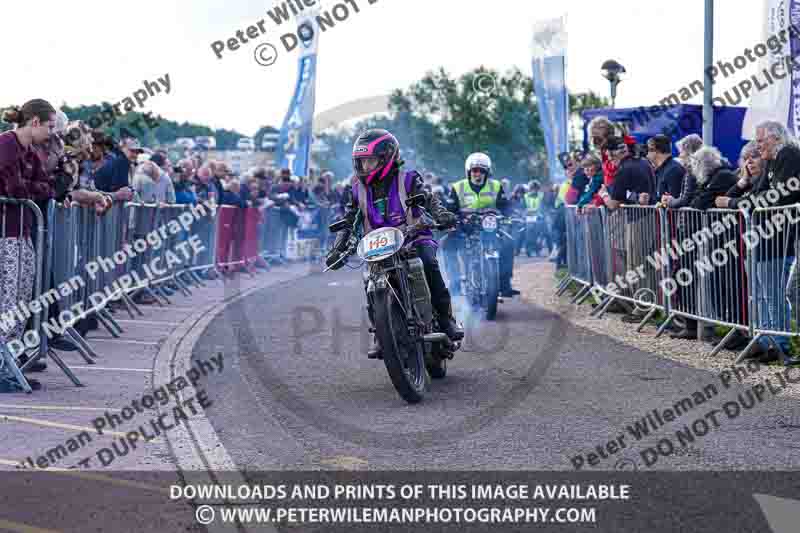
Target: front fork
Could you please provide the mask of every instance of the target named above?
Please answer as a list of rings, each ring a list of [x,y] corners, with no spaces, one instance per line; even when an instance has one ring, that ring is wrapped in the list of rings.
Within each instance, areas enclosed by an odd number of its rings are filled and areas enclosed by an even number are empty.
[[[395,289],[391,285],[388,280],[386,271],[374,276],[365,271],[364,280],[364,286],[367,299],[367,313],[371,325],[370,330],[375,335],[374,300],[384,301],[383,295],[386,293],[395,293]],[[400,297],[402,305],[406,312],[406,320],[410,329],[416,322],[410,300],[409,286],[401,287],[399,293],[391,294],[392,298]],[[407,283],[402,276],[399,276],[400,284]],[[402,295],[407,297],[403,301]]]

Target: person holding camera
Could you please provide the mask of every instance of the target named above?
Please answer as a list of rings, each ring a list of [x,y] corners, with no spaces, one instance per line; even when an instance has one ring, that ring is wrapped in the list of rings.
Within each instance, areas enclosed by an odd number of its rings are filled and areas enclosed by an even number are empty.
[[[94,145],[94,157],[95,163],[91,178],[94,184],[94,188],[99,191],[112,194],[113,199],[119,201],[129,201],[133,199],[133,191],[130,186],[130,180],[132,168],[142,150],[138,142],[132,138],[124,138],[119,145],[109,136],[96,129],[92,134]]]

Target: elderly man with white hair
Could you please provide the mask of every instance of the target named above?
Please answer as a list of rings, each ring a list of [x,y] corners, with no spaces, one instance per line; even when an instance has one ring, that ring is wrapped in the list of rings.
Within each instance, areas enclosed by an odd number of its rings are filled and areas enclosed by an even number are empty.
[[[755,142],[762,160],[762,173],[753,183],[743,179],[729,190],[727,195],[716,199],[716,207],[726,208],[752,209],[760,204],[771,207],[791,205],[800,202],[800,188],[797,183],[800,172],[800,149],[783,124],[775,121],[765,121],[757,126]],[[755,269],[753,280],[756,297],[758,328],[787,331],[790,326],[791,313],[786,301],[785,294],[790,270],[795,261],[794,241],[797,229],[795,224],[781,224],[783,231],[777,230],[777,223],[771,224],[769,218],[775,217],[776,213],[763,213],[754,218],[755,228],[774,229],[774,235],[766,239],[767,231],[754,251]],[[771,362],[779,359],[781,355],[770,343],[768,337],[762,337],[760,341],[762,352],[767,351],[759,358],[763,362]],[[784,355],[790,354],[789,337],[774,335],[773,339]],[[795,363],[800,360],[792,358],[783,361]]]
[[[155,203],[170,204],[175,202],[175,193],[171,181],[153,161],[145,161],[137,167],[133,182],[135,192],[141,202],[150,204]]]
[[[735,173],[729,168],[718,149],[714,147],[706,146],[701,148],[690,157],[690,170],[696,181],[697,189],[690,206],[696,209],[704,210],[715,207],[715,199],[726,194],[729,189],[736,184],[738,179]]]

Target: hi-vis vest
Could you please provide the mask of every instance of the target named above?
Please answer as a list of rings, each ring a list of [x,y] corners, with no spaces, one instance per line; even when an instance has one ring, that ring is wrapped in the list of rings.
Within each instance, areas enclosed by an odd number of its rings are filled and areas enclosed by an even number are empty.
[[[534,211],[538,211],[540,207],[543,198],[543,194],[544,193],[540,192],[536,194],[528,193],[525,196],[525,203],[528,210]]]
[[[473,209],[495,208],[498,194],[501,188],[501,184],[499,180],[489,179],[484,185],[479,194],[476,194],[470,186],[468,178],[453,184],[458,197],[460,208]]]
[[[559,189],[558,195],[556,199],[555,206],[560,207],[563,203],[565,205],[566,195],[570,188],[571,184],[570,180],[568,180],[563,183]]]

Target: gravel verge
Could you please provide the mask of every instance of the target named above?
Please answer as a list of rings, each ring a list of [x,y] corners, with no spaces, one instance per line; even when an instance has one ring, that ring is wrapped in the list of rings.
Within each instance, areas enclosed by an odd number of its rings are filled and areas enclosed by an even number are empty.
[[[620,320],[623,315],[608,313],[602,318],[590,317],[592,296],[582,305],[570,304],[569,292],[557,298],[555,294],[557,285],[554,264],[549,262],[535,262],[521,265],[515,269],[514,281],[524,300],[530,303],[558,313],[575,325],[599,334],[611,337],[622,343],[658,357],[667,358],[693,367],[718,373],[724,370],[732,370],[734,366],[745,367],[745,362],[734,365],[739,352],[722,349],[714,358],[709,356],[712,349],[710,343],[693,340],[671,339],[666,331],[661,337],[656,338],[656,325],[649,323],[640,332],[636,332],[636,325],[624,323]],[[761,364],[757,372],[751,372],[741,380],[742,384],[753,384],[761,382],[766,378],[773,377],[776,372],[782,372],[786,367],[779,363],[767,365]],[[780,395],[800,399],[800,383],[789,383]],[[798,370],[793,370],[791,375],[796,378]]]

